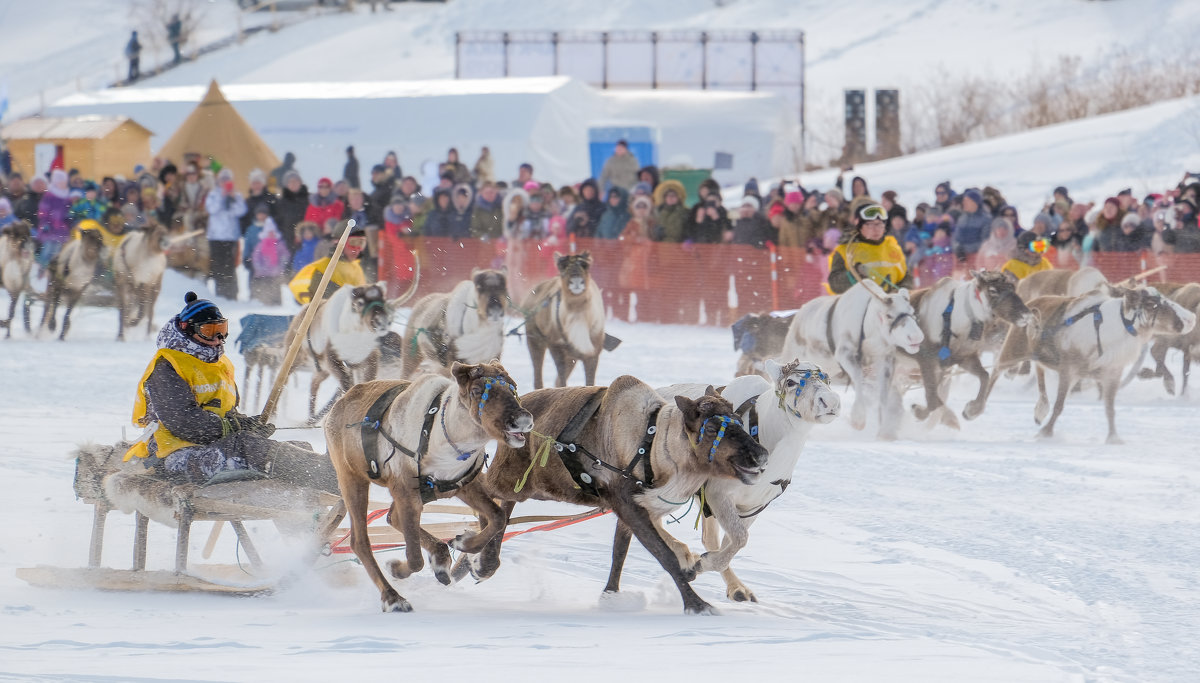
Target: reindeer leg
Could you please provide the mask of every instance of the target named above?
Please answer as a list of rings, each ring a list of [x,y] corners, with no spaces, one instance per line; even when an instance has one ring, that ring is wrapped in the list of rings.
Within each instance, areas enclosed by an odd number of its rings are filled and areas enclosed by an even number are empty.
[[[853,350],[845,347],[839,347],[835,354],[835,358],[846,374],[850,385],[855,389],[855,401],[851,411],[851,426],[857,430],[865,429],[866,421],[867,402],[865,398],[865,381],[864,372],[855,359]]]
[[[420,531],[420,545],[429,555],[430,566],[437,580],[444,585],[450,585],[453,581],[450,572],[452,561],[447,543],[429,533],[422,527]]]
[[[316,417],[316,403],[318,390],[321,384],[329,375],[328,371],[318,362],[313,374],[310,385],[309,410],[309,416],[310,422],[315,421]]]
[[[553,345],[548,349],[556,367],[557,372],[556,387],[565,387],[571,373],[572,373],[577,361],[569,356],[566,349],[557,345]]]
[[[620,589],[620,580],[632,536],[632,530],[618,518],[615,529],[612,552],[612,562],[610,568],[610,572],[607,583],[604,589],[604,593],[617,593]]]
[[[582,360],[584,368],[586,385],[591,386],[595,385],[599,354],[596,354],[585,358]]]
[[[1120,385],[1120,378],[1119,374],[1114,377],[1105,378],[1101,380],[1101,389],[1105,406],[1105,410],[1109,428],[1109,432],[1106,441],[1109,444],[1124,444],[1123,440],[1118,435],[1115,426],[1115,396]]]
[[[29,292],[25,291],[23,298],[23,318],[24,328],[27,334],[32,334],[31,323],[31,313],[32,303]]]
[[[943,402],[939,393],[939,387],[941,379],[937,360],[927,353],[919,353],[916,357],[921,374],[926,396],[926,406],[913,405],[912,409],[914,416],[920,421],[926,420],[932,412],[941,407]]]
[[[901,412],[899,408],[901,400],[893,385],[895,366],[895,354],[891,351],[879,370],[878,404],[879,438],[886,440],[896,440]]]
[[[1184,350],[1182,370],[1182,383],[1180,392],[1180,396],[1185,397],[1188,395],[1187,391],[1191,360],[1191,347],[1185,347]]]
[[[1037,382],[1039,393],[1039,397],[1035,407],[1034,418],[1036,424],[1042,424],[1049,410],[1049,401],[1046,390],[1045,376],[1045,372],[1043,367],[1039,365],[1036,371]]]
[[[124,331],[127,317],[128,295],[126,288],[123,284],[118,283],[115,288],[116,292],[118,316],[118,332],[116,338],[117,341],[125,341]]]
[[[405,599],[388,583],[373,554],[366,521],[370,483],[356,478],[346,477],[339,477],[339,486],[351,526],[350,546],[371,579],[380,591],[382,612],[408,612],[412,610],[411,604]]]
[[[757,602],[756,596],[733,571],[729,566],[720,572],[727,589],[726,594],[728,599],[737,602]],[[702,522],[702,541],[705,548],[710,552],[721,549],[720,528],[718,520],[714,517],[705,517]],[[747,531],[755,517],[738,520],[745,525]]]
[[[533,368],[534,386],[534,390],[543,388],[543,369],[546,347],[541,338],[531,334],[527,334],[527,344],[530,354]]]
[[[1058,378],[1059,382],[1057,390],[1057,395],[1053,410],[1049,420],[1039,433],[1039,437],[1046,438],[1053,436],[1053,427],[1061,413],[1067,396],[1070,390],[1073,379],[1068,371],[1064,369],[1060,369]]]
[[[7,330],[6,334],[6,338],[11,338],[12,321],[14,320],[19,294],[12,296],[10,303],[8,318],[4,325]]]
[[[450,547],[467,554],[479,554],[484,548],[497,535],[501,533],[507,518],[505,514],[483,487],[472,483],[459,490],[456,496],[476,512],[480,517],[480,532],[463,532],[450,542]]]
[[[643,545],[659,562],[671,577],[680,592],[685,612],[691,614],[715,614],[714,608],[698,596],[689,584],[695,577],[694,571],[682,569],[674,552],[657,532],[647,510],[634,501],[634,484],[621,480],[611,490],[605,501],[611,503],[614,513],[628,525],[634,534]]]
[[[420,571],[424,566],[424,558],[422,553],[420,520],[422,505],[415,492],[394,484],[388,488],[392,491],[393,501],[389,517],[390,524],[404,535],[406,560],[392,560],[388,562],[388,568],[393,578],[402,579]]]
[[[59,341],[65,341],[65,337],[70,327],[70,316],[83,291],[76,293],[72,292],[68,294],[68,299],[61,330]]]
[[[478,556],[462,555],[456,563],[451,573],[455,581],[461,580],[469,573],[478,581],[482,581],[492,576],[500,565],[500,552],[504,535],[504,531],[515,507],[515,501],[504,501],[500,504],[501,514],[496,535],[486,544]]]
[[[1166,343],[1156,344],[1152,351],[1163,379],[1165,388],[1170,395],[1175,395],[1176,383],[1173,375],[1167,366],[1165,359],[1166,355],[1170,348]],[[1186,377],[1188,358],[1188,349],[1183,348],[1185,369],[1184,382],[1186,382]]]
[[[721,528],[726,532],[725,540],[718,550],[704,553],[695,567],[697,572],[720,571],[726,570],[735,554],[743,548],[748,541],[748,527],[742,519],[738,516],[737,511],[732,502],[724,498],[710,498],[707,502]]]
[[[990,383],[990,378],[989,374],[982,364],[977,352],[961,360],[960,366],[978,379],[980,383],[976,398],[969,402],[963,410],[963,417],[968,420],[973,420],[982,413],[986,405],[988,390]]]

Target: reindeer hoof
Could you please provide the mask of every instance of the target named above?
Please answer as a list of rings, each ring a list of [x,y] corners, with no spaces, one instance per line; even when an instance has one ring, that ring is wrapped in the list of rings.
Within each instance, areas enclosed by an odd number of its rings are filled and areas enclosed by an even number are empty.
[[[984,411],[984,405],[978,404],[974,401],[970,401],[964,408],[962,415],[965,420],[973,420],[979,416]]]
[[[714,616],[719,615],[719,612],[711,605],[697,597],[693,602],[685,605],[685,613],[691,615]]]
[[[1122,445],[1125,443],[1117,434],[1113,433],[1108,436],[1105,442],[1110,445]]]
[[[407,562],[399,560],[390,560],[387,565],[390,574],[397,579],[404,579],[410,576],[412,572]]]
[[[465,552],[465,547],[468,541],[476,535],[472,533],[463,533],[455,537],[455,538],[448,542],[449,547],[454,550],[461,552]]]
[[[682,579],[689,583],[695,580],[697,576],[702,570],[701,563],[697,561],[693,566],[680,569]]]
[[[912,405],[912,412],[918,421],[925,421],[929,416],[931,411],[926,406],[916,405]]]
[[[382,601],[382,611],[385,613],[405,613],[413,611],[411,603],[401,596],[397,595],[393,598],[387,598]]]
[[[1157,377],[1158,375],[1155,371],[1149,368],[1142,368],[1137,375],[1139,379],[1151,379]]]
[[[1037,435],[1037,439],[1048,439],[1053,437],[1053,431],[1048,424],[1040,430]]]
[[[757,603],[756,596],[747,588],[743,586],[733,590],[728,595],[729,599],[735,602],[752,602]]]
[[[1176,395],[1176,389],[1175,382],[1173,376],[1168,375],[1164,377],[1164,382],[1165,388],[1169,395],[1173,396]]]

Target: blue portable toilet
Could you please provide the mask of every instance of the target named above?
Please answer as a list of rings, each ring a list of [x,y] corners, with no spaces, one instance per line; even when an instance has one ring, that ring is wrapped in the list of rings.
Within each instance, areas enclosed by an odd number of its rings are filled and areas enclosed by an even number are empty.
[[[650,126],[640,125],[612,125],[589,128],[589,144],[591,177],[599,181],[604,164],[613,154],[617,141],[624,139],[631,154],[635,156],[641,166],[658,165],[658,129]]]

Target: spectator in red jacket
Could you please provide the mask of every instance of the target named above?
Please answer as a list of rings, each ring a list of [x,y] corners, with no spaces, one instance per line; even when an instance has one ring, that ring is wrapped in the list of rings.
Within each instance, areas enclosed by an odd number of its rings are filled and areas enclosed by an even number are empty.
[[[320,226],[323,235],[331,234],[333,226],[341,219],[345,208],[343,203],[333,194],[333,183],[329,178],[324,177],[319,180],[317,193],[310,196],[309,203],[305,213],[304,220],[313,222]]]

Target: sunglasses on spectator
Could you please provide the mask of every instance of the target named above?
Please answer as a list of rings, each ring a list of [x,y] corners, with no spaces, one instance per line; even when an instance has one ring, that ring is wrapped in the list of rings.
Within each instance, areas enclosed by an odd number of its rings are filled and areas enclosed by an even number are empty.
[[[947,194],[948,193],[944,190],[937,190],[935,193],[936,196],[942,196]]]
[[[869,221],[874,220],[878,220],[882,221],[886,219],[887,213],[882,206],[876,205],[868,205],[859,210],[859,217],[864,220]]]
[[[206,322],[192,327],[194,334],[208,341],[225,340],[228,334],[228,320],[222,318],[222,320]]]
[[[1040,239],[1029,242],[1028,249],[1032,252],[1040,254],[1045,253],[1049,243],[1044,239]]]

